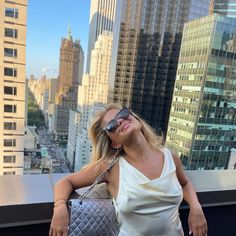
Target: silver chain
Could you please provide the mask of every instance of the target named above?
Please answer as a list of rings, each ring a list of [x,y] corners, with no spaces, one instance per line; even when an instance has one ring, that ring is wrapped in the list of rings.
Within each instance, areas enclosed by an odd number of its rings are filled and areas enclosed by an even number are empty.
[[[90,192],[91,192],[95,185],[100,184],[98,183],[102,183],[101,182],[105,176],[116,163],[117,162],[119,158],[117,157],[113,157],[107,169],[100,174],[96,179],[92,185],[91,185],[89,189],[84,192],[79,198],[79,203],[82,204],[82,202]]]

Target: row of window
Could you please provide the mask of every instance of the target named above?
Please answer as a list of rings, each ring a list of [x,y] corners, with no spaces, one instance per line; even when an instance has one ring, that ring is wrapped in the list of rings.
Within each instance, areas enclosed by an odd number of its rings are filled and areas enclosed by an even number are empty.
[[[17,19],[18,17],[18,9],[14,8],[5,8],[5,16]],[[18,30],[16,29],[6,28],[5,27],[4,32],[5,37],[18,38]],[[9,48],[4,48],[4,56],[16,58],[17,56],[17,49]],[[7,76],[17,77],[17,69],[15,68],[4,67],[4,75]],[[4,94],[11,95],[17,95],[17,89],[16,87],[4,86]],[[16,122],[4,122],[4,130],[16,130]],[[16,113],[17,110],[16,105],[10,105],[6,104],[8,105],[4,105],[4,112]],[[16,145],[15,140],[4,140],[4,146],[8,147],[9,146],[14,146]],[[5,158],[4,156],[4,163],[9,163],[14,162],[16,161],[11,161],[9,160],[10,156],[6,156]]]
[[[14,8],[5,8],[5,17],[8,17],[18,19],[19,15],[18,9]],[[4,33],[5,37],[16,38],[18,38],[18,30],[16,29],[6,28],[4,29]],[[9,48],[4,48],[4,56],[7,57],[17,58],[17,49]],[[16,68],[11,68],[5,67],[4,70],[4,75],[7,76],[17,77],[17,72]],[[11,95],[17,95],[17,89],[16,87],[4,86],[4,94]],[[14,155],[5,155],[7,156],[3,156],[3,162],[6,163],[15,163],[16,161],[16,156]],[[4,130],[16,130],[16,122],[4,122]],[[4,147],[12,147],[16,146],[16,140],[14,139],[4,139]],[[11,112],[16,113],[16,105],[4,105],[4,112]],[[3,175],[14,175],[16,171],[6,171],[8,172],[3,172]]]
[[[7,17],[18,18],[18,9],[9,8],[5,8],[5,16]],[[17,51],[16,49],[8,48],[4,48],[4,56],[8,57],[12,57],[16,58],[17,56]],[[5,28],[5,36],[8,37],[17,38],[18,36],[18,31],[15,29]],[[11,76],[15,77],[17,76],[17,72],[16,68],[11,68],[5,67],[4,70],[4,75],[7,76]],[[16,87],[4,86],[4,94],[13,95],[17,95],[17,89]],[[16,130],[16,122],[4,122],[4,130]],[[16,140],[14,139],[4,139],[4,146],[7,147],[11,147],[16,146]],[[11,112],[16,113],[16,105],[4,105],[4,112]],[[16,160],[16,156],[14,155],[12,156],[4,156],[4,163],[14,163]],[[5,173],[3,174],[15,174],[13,173],[3,172]]]
[[[18,9],[9,8],[5,8],[5,16],[7,17],[18,18]],[[17,38],[18,36],[18,32],[16,29],[6,28],[5,29],[5,37]],[[16,49],[8,48],[4,48],[4,56],[8,57],[12,57],[16,58],[17,56],[17,51]],[[10,76],[17,77],[17,72],[16,68],[11,68],[5,67],[4,70],[4,75],[6,76]],[[4,86],[4,94],[13,95],[17,95],[17,88],[15,87]],[[16,130],[16,122],[4,122],[4,130]],[[14,139],[4,139],[4,146],[7,147],[11,147],[16,146],[16,140]],[[7,112],[16,113],[16,105],[4,105],[4,112]],[[4,156],[4,163],[10,163],[15,162],[15,156]],[[10,174],[7,172],[3,174]]]

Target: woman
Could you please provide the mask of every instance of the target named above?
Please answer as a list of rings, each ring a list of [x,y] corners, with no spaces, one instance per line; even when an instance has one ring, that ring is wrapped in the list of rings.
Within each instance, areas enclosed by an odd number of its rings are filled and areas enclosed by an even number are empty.
[[[67,230],[69,219],[66,203],[72,191],[75,189],[91,185],[99,174],[103,172],[108,166],[108,160],[119,152],[119,160],[103,180],[107,183],[108,189],[113,198],[118,220],[120,227],[120,231],[119,236],[128,236],[132,235],[137,236],[147,235],[168,236],[178,236],[183,235],[182,225],[179,218],[178,209],[183,197],[188,203],[190,207],[189,220],[189,233],[195,236],[203,236],[207,235],[207,225],[205,217],[192,185],[185,175],[180,160],[176,154],[172,153],[161,145],[161,140],[142,119],[126,108],[121,109],[121,107],[115,104],[109,104],[104,112],[100,112],[96,117],[90,129],[90,135],[93,145],[93,162],[85,168],[78,172],[65,177],[58,182],[55,187],[54,200],[54,212],[51,224],[50,232],[50,236],[63,235],[67,235]]]

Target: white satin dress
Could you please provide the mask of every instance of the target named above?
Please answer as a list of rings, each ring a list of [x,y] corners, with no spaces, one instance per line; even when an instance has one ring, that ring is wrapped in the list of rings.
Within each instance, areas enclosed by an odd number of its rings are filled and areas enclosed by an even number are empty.
[[[120,225],[120,231],[119,236],[182,236],[184,235],[178,211],[179,206],[183,198],[182,188],[179,183],[176,174],[176,169],[171,152],[166,148],[161,149],[164,155],[164,163],[162,173],[157,179],[151,180],[133,166],[126,161],[124,157],[120,157],[119,162],[119,190],[116,199],[113,199],[119,225]]]

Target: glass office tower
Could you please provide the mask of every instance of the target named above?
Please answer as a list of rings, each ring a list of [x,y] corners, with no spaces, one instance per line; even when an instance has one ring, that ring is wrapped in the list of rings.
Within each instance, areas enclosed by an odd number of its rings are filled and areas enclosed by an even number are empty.
[[[236,57],[236,19],[214,14],[214,15],[206,17],[187,23],[184,28],[183,36],[172,103],[169,123],[167,135],[167,145],[178,152],[186,169],[222,169],[227,167],[230,153],[230,149],[236,146],[236,65],[235,61]]]
[[[156,130],[161,129],[165,134],[167,128],[175,78],[184,23],[191,19],[195,19],[208,14],[210,0],[170,0],[162,0],[158,1],[154,0],[122,0],[117,2],[114,29],[114,37],[111,67],[110,94],[112,96],[111,101],[119,103],[130,108],[142,117]]]
[[[225,16],[232,17],[236,17],[236,0],[212,0],[211,3],[211,8],[210,12],[213,13],[217,13]]]

